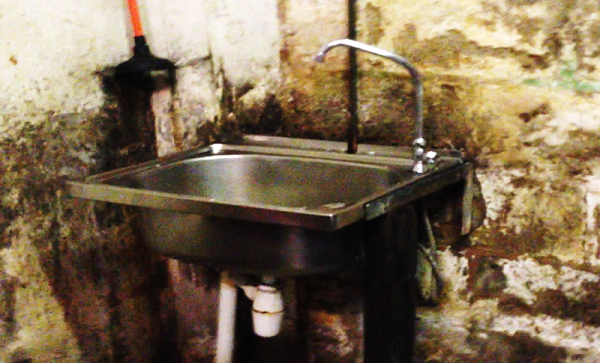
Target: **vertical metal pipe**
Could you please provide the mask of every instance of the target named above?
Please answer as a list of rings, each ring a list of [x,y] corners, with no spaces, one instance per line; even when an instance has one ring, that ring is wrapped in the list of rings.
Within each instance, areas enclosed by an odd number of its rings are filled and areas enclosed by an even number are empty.
[[[358,92],[357,88],[358,82],[358,67],[356,49],[349,48],[349,67],[347,76],[348,80],[348,98],[349,124],[347,132],[348,138],[348,146],[347,153],[352,154],[357,153],[359,128],[358,105]],[[348,0],[348,38],[356,41],[357,33],[357,13],[356,0]]]

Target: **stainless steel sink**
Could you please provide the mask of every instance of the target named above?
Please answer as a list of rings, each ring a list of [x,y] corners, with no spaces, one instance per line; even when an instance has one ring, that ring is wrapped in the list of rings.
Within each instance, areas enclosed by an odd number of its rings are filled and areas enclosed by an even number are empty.
[[[244,145],[215,145],[68,183],[68,190],[72,196],[141,207],[141,231],[150,248],[161,254],[189,262],[205,264],[240,272],[267,275],[289,276],[335,270],[349,265],[362,258],[362,234],[368,220],[376,218],[392,209],[466,178],[470,166],[456,157],[442,157],[437,169],[422,175],[411,172],[412,161],[398,154],[398,148],[368,147],[362,153],[350,155],[342,152],[343,144],[337,143],[258,137],[247,137]]]
[[[250,207],[292,208],[302,210],[328,211],[351,205],[372,194],[383,191],[399,182],[402,177],[407,178],[412,173],[385,166],[376,166],[331,160],[321,160],[310,158],[255,154],[225,153],[212,156],[197,157],[128,174],[109,184],[152,191],[206,198],[211,202],[231,204]]]

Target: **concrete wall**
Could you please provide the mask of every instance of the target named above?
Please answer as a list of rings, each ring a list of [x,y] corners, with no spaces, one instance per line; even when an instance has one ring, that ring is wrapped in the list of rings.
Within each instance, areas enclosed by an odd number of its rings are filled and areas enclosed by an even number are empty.
[[[199,293],[210,278],[184,264],[168,263],[175,288],[156,291],[149,287],[161,263],[145,253],[131,226],[136,217],[128,212],[60,198],[60,178],[84,176],[105,169],[106,159],[117,158],[124,165],[231,136],[244,130],[287,136],[344,139],[347,116],[346,51],[334,50],[325,64],[316,65],[311,58],[322,43],[346,36],[348,7],[345,1],[255,1],[246,7],[229,0],[140,2],[150,47],[155,54],[173,60],[178,66],[177,92],[164,87],[151,96],[152,114],[132,113],[153,123],[155,131],[110,151],[115,131],[125,129],[122,104],[110,80],[113,67],[130,56],[131,38],[126,10],[122,1],[28,1],[0,3],[0,198],[0,289],[0,361],[129,361],[149,361],[159,338],[152,334],[165,312],[156,311],[157,301],[174,301],[181,306],[214,300],[214,293]],[[595,362],[600,358],[600,324],[597,319],[600,264],[597,221],[600,202],[599,107],[600,7],[596,1],[507,0],[421,1],[357,1],[359,40],[396,52],[411,60],[424,73],[427,135],[433,146],[459,149],[475,160],[488,214],[483,227],[446,250],[457,238],[441,226],[435,230],[439,239],[447,241],[440,256],[446,287],[441,306],[420,311],[418,355],[423,361],[458,362],[502,361]],[[392,144],[410,143],[410,83],[403,70],[371,56],[359,55],[361,141]],[[311,314],[313,361],[361,360],[354,328],[361,318],[352,305],[336,310],[316,301]],[[209,354],[214,329],[184,326],[183,355],[192,360]],[[310,282],[311,291],[324,291]],[[144,149],[155,142],[157,151]],[[340,303],[325,296],[320,299]]]
[[[140,132],[140,126],[156,118],[144,110],[144,93],[120,88],[113,83],[112,68],[131,56],[132,36],[125,1],[5,1],[0,3],[0,152],[2,159],[0,166],[0,287],[0,361],[67,362],[150,362],[159,354],[165,339],[160,334],[161,316],[171,312],[157,310],[173,299],[166,298],[164,264],[147,254],[131,227],[136,216],[123,209],[62,198],[60,179],[85,176],[109,168],[142,161],[156,157],[154,144],[158,143],[158,153],[163,154],[206,142],[214,121],[219,119],[224,85],[231,89],[252,85],[275,85],[278,79],[279,37],[277,7],[274,1],[255,2],[255,6],[244,8],[231,1],[141,1],[140,6],[147,37],[153,53],[173,60],[178,66],[178,93],[158,92],[153,96],[157,125],[150,125],[150,132]]]
[[[483,227],[442,254],[442,272],[446,282],[446,294],[439,308],[421,310],[419,356],[424,361],[456,362],[519,361],[598,361],[600,354],[597,348],[600,329],[594,319],[598,298],[598,150],[598,33],[600,8],[594,1],[472,1],[358,1],[359,40],[399,53],[415,63],[424,75],[427,135],[433,146],[460,149],[476,161],[488,214]],[[368,141],[410,143],[410,89],[406,75],[393,64],[368,55],[360,57],[359,103],[362,139]],[[310,63],[308,46],[285,49],[294,65],[284,70],[286,84],[297,102],[282,101],[293,116],[286,120],[290,134],[299,134],[305,120],[319,119],[327,109],[327,119],[345,119],[344,107],[335,108],[344,98],[333,91],[318,93],[335,83],[324,79],[339,74],[344,62],[325,63],[328,74],[322,75]],[[327,33],[331,19],[344,11],[344,4],[331,4],[319,25],[321,33]],[[321,135],[344,138],[326,125],[320,124]],[[441,241],[449,236],[441,225],[436,232]],[[286,35],[284,44],[296,42],[295,35]],[[319,8],[316,2],[305,10],[306,14]]]

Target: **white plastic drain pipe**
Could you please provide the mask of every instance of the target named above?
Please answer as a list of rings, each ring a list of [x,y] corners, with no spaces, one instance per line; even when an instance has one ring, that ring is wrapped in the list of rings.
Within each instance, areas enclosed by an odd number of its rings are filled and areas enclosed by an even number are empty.
[[[274,337],[280,332],[284,311],[284,307],[282,295],[280,290],[273,286],[265,285],[259,285],[254,297],[254,302],[252,308],[252,317],[255,334],[262,337]]]
[[[235,332],[236,307],[237,293],[237,289],[234,283],[229,277],[228,272],[222,272],[220,280],[219,307],[218,317],[217,336],[215,363],[232,363],[233,359]]]
[[[253,301],[252,312],[253,325],[255,334],[262,337],[275,337],[280,331],[284,313],[284,305],[281,290],[274,286],[275,278],[268,276],[264,276],[262,280],[262,284],[257,287],[253,286],[240,286],[246,294]],[[216,352],[214,363],[232,363],[235,343],[235,328],[237,293],[237,287],[227,272],[222,272],[220,280],[219,305],[217,333]]]
[[[241,286],[247,297],[253,301],[252,312],[253,327],[256,335],[263,337],[275,337],[280,331],[284,313],[284,304],[281,290],[275,286],[276,279],[271,276],[262,276],[262,285],[256,286]]]

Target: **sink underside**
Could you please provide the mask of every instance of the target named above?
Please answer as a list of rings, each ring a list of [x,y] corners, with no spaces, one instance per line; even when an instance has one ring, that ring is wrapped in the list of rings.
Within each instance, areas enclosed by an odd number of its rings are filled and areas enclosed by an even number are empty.
[[[71,196],[140,207],[141,233],[151,249],[164,255],[189,262],[201,263],[248,273],[279,275],[298,275],[339,269],[362,258],[362,236],[366,222],[400,206],[465,178],[471,167],[457,158],[443,157],[437,169],[424,175],[411,173],[412,160],[395,156],[396,148],[382,148],[354,155],[316,148],[302,149],[286,146],[226,145],[217,144],[209,147],[159,159],[155,161],[94,176],[81,181],[68,182],[68,190]],[[329,150],[333,143],[324,143]],[[262,143],[270,138],[260,138]]]

